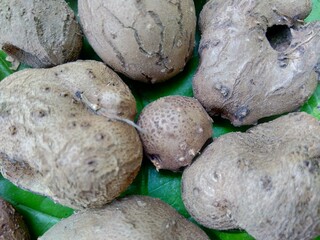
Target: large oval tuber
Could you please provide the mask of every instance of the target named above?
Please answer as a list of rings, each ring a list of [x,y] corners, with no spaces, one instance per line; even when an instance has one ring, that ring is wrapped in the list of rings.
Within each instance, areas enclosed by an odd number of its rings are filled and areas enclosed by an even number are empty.
[[[50,67],[72,61],[77,59],[82,47],[82,34],[80,29],[80,25],[76,21],[74,13],[64,0],[48,0],[44,1],[40,0],[1,0],[0,9],[0,21],[1,25],[0,32],[0,47],[8,54],[17,60],[33,67]]]
[[[94,50],[103,60],[107,64],[116,70],[135,80],[154,83],[165,81],[181,71],[192,54],[195,40],[195,30],[196,24],[195,7],[192,0],[177,0],[171,1],[161,0],[157,1],[151,0],[132,0],[128,1],[124,0],[97,0],[93,1],[87,0],[80,0],[78,3],[79,13],[84,32]]]
[[[315,22],[304,24],[303,20],[311,10],[311,0],[295,0],[284,3],[280,0],[268,1],[255,1],[211,0],[203,8],[200,18],[200,25],[202,33],[199,50],[201,63],[193,80],[194,95],[202,104],[211,116],[219,115],[230,120],[234,126],[255,124],[261,118],[292,111],[300,107],[313,93],[320,78],[319,71],[316,66],[320,64],[320,22]]]
[[[155,240],[209,240],[205,233],[199,227],[188,221],[167,204],[158,199],[145,196],[133,196],[115,201],[103,208],[98,210],[87,210],[79,212],[58,223],[46,232],[39,240],[62,239],[75,239],[82,240],[93,239],[98,240],[113,239],[126,240],[124,239]]]
[[[237,228],[242,228],[258,240],[292,240],[311,239],[320,235],[320,143],[319,139],[320,133],[320,122],[307,113],[293,113],[270,122],[259,125],[250,129],[245,133],[232,133],[221,136],[208,146],[199,158],[188,168],[184,171],[182,183],[183,200],[188,211],[197,221],[207,227],[221,230]]]
[[[3,176],[22,188],[48,196],[58,203],[74,208],[99,207],[112,200],[128,187],[136,175],[140,167],[142,159],[142,148],[138,134],[134,128],[121,120],[133,119],[136,111],[135,101],[129,89],[116,74],[102,63],[94,61],[79,61],[48,69],[30,69],[17,72],[0,82],[0,130],[2,134],[0,141],[0,169]]]

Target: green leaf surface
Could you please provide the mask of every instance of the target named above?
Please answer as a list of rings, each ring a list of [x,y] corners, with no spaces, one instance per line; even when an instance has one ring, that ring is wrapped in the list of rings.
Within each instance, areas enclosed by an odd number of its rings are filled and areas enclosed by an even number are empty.
[[[2,51],[0,51],[0,79],[2,79],[9,75],[13,73],[13,71],[9,68],[11,67],[11,63],[6,60],[7,55]]]
[[[61,219],[69,216],[73,213],[72,209],[56,204],[51,200],[45,197],[37,195],[27,191],[22,190],[11,183],[0,175],[0,196],[15,206],[18,211],[24,215],[27,225],[34,238],[43,234],[47,230]]]
[[[301,110],[306,112],[312,115],[318,119],[320,120],[320,86],[319,83],[315,92],[311,97],[307,103],[301,108]]]
[[[45,197],[25,191],[15,186],[7,180],[0,176],[0,196],[12,203],[15,207],[24,217],[30,230],[33,240],[40,236],[52,226],[63,218],[70,216],[74,212],[72,209],[56,204],[51,200]],[[193,221],[183,204],[181,196],[181,173],[174,173],[166,171],[157,172],[151,163],[145,158],[141,170],[132,184],[122,196],[137,194],[142,195],[146,195],[159,198],[171,205],[180,213],[187,218]],[[172,95],[177,95],[192,96],[192,88],[191,84],[193,76],[199,64],[199,59],[197,49],[200,37],[199,29],[197,30],[196,39],[196,47],[193,55],[184,70],[173,79],[165,83],[154,85],[150,85],[134,82],[121,75],[121,76],[131,89],[136,99],[139,112],[149,103],[163,96]],[[253,238],[246,233],[241,231],[219,231],[203,228],[212,240],[253,240]],[[218,118],[214,118],[214,138],[233,131],[245,131],[248,127],[237,128],[231,125],[229,121]],[[311,114],[320,120],[320,87],[319,85],[310,100],[300,109]],[[6,61],[6,54],[0,50],[0,80],[13,73],[10,63]],[[91,47],[85,38],[83,48],[79,59],[91,59],[100,60]],[[306,20],[311,21],[320,20],[320,0],[313,0],[313,10],[310,15]],[[195,0],[197,16],[207,0]],[[70,6],[77,12],[77,0],[67,0]],[[29,67],[22,64],[17,71]],[[316,240],[320,240],[319,236]]]
[[[308,17],[307,16],[306,21],[310,22],[311,21],[320,20],[320,0],[312,0],[312,11]]]

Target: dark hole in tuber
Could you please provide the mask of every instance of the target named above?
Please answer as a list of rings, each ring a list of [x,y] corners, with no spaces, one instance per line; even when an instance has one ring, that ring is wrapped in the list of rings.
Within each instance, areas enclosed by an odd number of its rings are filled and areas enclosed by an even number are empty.
[[[273,25],[267,29],[266,36],[272,48],[280,52],[284,51],[290,46],[292,39],[292,35],[290,29],[287,25]]]
[[[161,162],[162,161],[159,155],[157,154],[149,154],[147,155],[150,160],[153,161]]]

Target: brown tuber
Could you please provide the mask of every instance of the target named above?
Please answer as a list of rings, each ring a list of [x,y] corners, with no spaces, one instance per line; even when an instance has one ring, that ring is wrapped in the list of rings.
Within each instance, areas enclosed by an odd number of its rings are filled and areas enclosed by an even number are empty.
[[[201,156],[188,168],[184,171],[182,179],[182,191],[184,204],[189,212],[198,222],[207,227],[222,230],[238,228],[244,229],[258,240],[308,240],[320,235],[320,143],[319,139],[320,133],[320,122],[307,113],[293,113],[270,122],[259,125],[250,129],[245,133],[235,132],[221,136],[205,149]]]
[[[0,198],[0,240],[30,240],[30,237],[29,232],[23,220],[22,216],[18,213],[16,211],[11,204]]]
[[[320,22],[304,23],[303,19],[307,17],[311,10],[311,0],[295,0],[285,3],[281,0],[266,1],[226,0],[211,0],[204,7],[200,16],[200,25],[202,33],[199,50],[201,63],[193,80],[194,95],[202,104],[211,116],[219,115],[230,120],[234,126],[255,124],[261,118],[292,111],[300,107],[313,93],[320,78],[319,71],[316,66],[320,65]]]
[[[0,48],[15,59],[35,68],[49,67],[76,60],[81,50],[82,44],[82,34],[80,29],[80,25],[76,21],[74,13],[64,0],[9,0],[1,0],[0,9],[0,20],[1,24],[0,33]]]
[[[130,239],[149,240],[209,240],[205,233],[197,226],[187,220],[166,203],[158,199],[145,196],[133,196],[117,200],[106,206],[102,209],[96,210],[87,210],[79,212],[58,223],[46,232],[39,240],[71,239],[84,240],[90,239],[103,240],[107,239],[120,240]]]
[[[195,42],[196,19],[194,2],[191,0],[160,0],[156,1],[152,0],[136,0],[132,1],[120,0],[97,0],[93,1],[89,0],[79,0],[78,5],[80,18],[83,30],[91,45],[104,62],[116,70],[135,80],[152,83],[162,82],[169,79],[182,71],[186,63],[192,55]]]
[[[141,128],[140,135],[145,153],[152,162],[156,166],[157,170],[162,169],[166,169],[176,171],[183,167],[190,165],[195,156],[197,155],[208,139],[212,138],[212,120],[197,100],[191,97],[175,96],[169,96],[158,99],[145,107],[139,117],[138,124]]]
[[[129,186],[137,174],[142,160],[142,148],[138,133],[126,121],[133,120],[136,112],[136,103],[129,89],[119,77],[102,63],[94,61],[79,61],[62,65],[49,69],[28,69],[14,73],[0,82],[0,130],[2,134],[0,141],[0,170],[4,177],[20,187],[49,197],[61,204],[78,209],[90,207],[99,207],[114,199]]]

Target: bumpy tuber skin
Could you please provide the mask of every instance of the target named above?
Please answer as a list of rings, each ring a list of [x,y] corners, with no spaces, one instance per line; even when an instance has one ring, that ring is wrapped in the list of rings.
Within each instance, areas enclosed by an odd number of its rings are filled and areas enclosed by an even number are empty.
[[[258,240],[291,240],[312,239],[320,234],[320,167],[320,143],[319,139],[320,133],[320,122],[306,113],[294,113],[277,119],[271,122],[259,125],[250,129],[245,133],[233,133],[227,134],[215,140],[191,166],[184,171],[182,183],[183,199],[186,207],[192,216],[200,223],[209,228],[222,229],[242,228]]]
[[[104,62],[116,70],[135,80],[152,83],[162,82],[171,78],[181,71],[192,54],[194,46],[196,21],[195,10],[194,4],[192,0],[161,0],[157,1],[151,0],[133,0],[129,1],[123,0],[97,0],[93,1],[89,0],[78,0],[79,13],[84,32],[91,45]]]
[[[82,36],[80,27],[75,18],[73,11],[64,0],[48,0],[44,1],[40,0],[1,0],[0,9],[0,20],[1,24],[0,33],[0,47],[8,54],[19,61],[36,68],[49,67],[72,61],[77,59],[82,46]]]
[[[320,57],[320,22],[304,24],[303,20],[311,10],[310,0],[293,0],[285,2],[281,0],[266,1],[226,0],[211,0],[204,7],[200,16],[200,24],[202,35],[199,50],[201,62],[193,81],[194,96],[199,100],[211,116],[219,115],[230,120],[234,126],[255,124],[258,119],[268,116],[275,115],[295,110],[303,104],[311,95],[314,91],[320,78],[319,71]]]
[[[196,99],[190,97],[176,96],[169,96],[158,99],[144,108],[138,119],[138,124],[142,130],[139,132],[145,153],[152,162],[156,166],[157,170],[162,169],[177,171],[181,168],[190,165],[193,159],[199,152],[206,142],[212,135],[212,120],[201,105]]]
[[[42,69],[24,70],[13,74],[0,82],[0,130],[2,134],[0,142],[0,170],[4,177],[20,187],[48,196],[58,203],[77,209],[89,207],[99,207],[114,199],[131,184],[140,167],[142,159],[142,148],[138,133],[134,128],[120,120],[133,119],[136,110],[135,101],[129,89],[116,74],[102,63],[94,61],[79,61],[48,69]]]
[[[27,228],[23,220],[21,215],[18,213],[16,211],[9,203],[4,200],[0,198],[0,240],[29,240],[30,236]]]
[[[130,239],[149,240],[209,240],[205,233],[199,227],[188,221],[167,204],[158,199],[145,196],[133,196],[115,201],[103,208],[98,210],[88,210],[76,213],[70,217],[59,222],[45,233],[39,240],[64,239],[72,239],[85,240],[90,239],[103,240],[107,239],[120,240]]]

